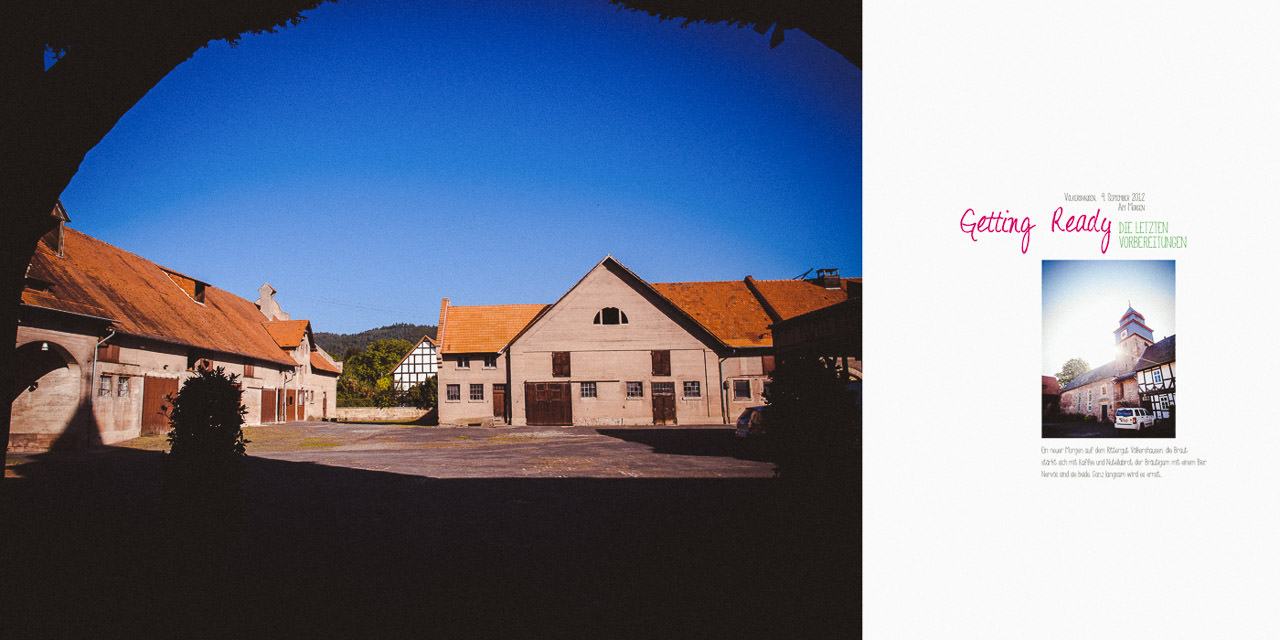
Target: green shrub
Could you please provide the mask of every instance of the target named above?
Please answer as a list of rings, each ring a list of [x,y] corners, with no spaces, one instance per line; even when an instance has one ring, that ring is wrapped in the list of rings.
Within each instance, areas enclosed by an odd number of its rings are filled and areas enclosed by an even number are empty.
[[[170,447],[166,461],[166,470],[171,479],[186,484],[197,483],[201,484],[214,483],[237,478],[243,466],[247,441],[242,430],[246,408],[241,403],[241,390],[235,375],[228,375],[221,366],[215,369],[201,368],[196,375],[185,381],[178,392],[169,396],[170,405],[169,418],[171,430],[167,436]]]
[[[404,394],[404,400],[408,403],[420,409],[429,409],[437,406],[437,380],[433,377],[426,381],[415,385],[409,388]]]

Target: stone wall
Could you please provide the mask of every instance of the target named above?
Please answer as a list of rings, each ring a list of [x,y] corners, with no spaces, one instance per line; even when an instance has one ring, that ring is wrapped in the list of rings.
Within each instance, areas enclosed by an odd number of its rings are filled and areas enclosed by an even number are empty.
[[[410,421],[419,419],[429,413],[425,410],[411,407],[392,407],[388,408],[370,407],[340,407],[335,410],[337,419],[343,421]]]

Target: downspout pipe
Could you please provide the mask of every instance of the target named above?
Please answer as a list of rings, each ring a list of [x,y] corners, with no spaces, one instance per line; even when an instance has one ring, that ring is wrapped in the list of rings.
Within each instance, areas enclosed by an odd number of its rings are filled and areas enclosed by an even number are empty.
[[[721,397],[722,421],[725,425],[729,423],[726,388],[723,372],[723,364],[729,356],[725,356],[718,359],[719,394]]]
[[[103,338],[95,345],[93,353],[93,364],[91,368],[91,388],[90,403],[91,407],[96,404],[98,377],[97,369],[98,367],[98,351],[101,346],[114,336],[116,332],[114,328],[108,328],[108,335]]]

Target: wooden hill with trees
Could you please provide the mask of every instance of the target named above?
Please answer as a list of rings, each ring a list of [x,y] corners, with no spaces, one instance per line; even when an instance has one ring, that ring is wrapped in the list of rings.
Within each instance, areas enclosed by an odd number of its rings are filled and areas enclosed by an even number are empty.
[[[344,361],[350,356],[365,350],[373,342],[381,340],[404,340],[414,345],[425,335],[435,339],[437,334],[437,325],[420,325],[405,323],[397,323],[357,333],[349,334],[318,332],[314,334],[317,343],[327,352],[337,360]]]

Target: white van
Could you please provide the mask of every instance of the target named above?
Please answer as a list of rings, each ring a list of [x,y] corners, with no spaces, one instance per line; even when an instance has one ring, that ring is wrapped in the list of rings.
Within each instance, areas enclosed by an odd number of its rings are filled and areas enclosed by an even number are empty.
[[[1147,408],[1135,407],[1137,408],[1118,408],[1115,410],[1116,418],[1114,426],[1118,429],[1135,429],[1140,430],[1145,426],[1154,426],[1155,418]]]

